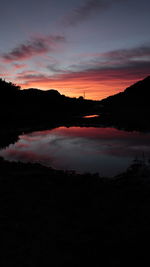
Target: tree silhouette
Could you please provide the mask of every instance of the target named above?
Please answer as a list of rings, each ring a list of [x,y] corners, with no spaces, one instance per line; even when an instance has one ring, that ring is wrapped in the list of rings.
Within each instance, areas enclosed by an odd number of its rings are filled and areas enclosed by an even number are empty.
[[[20,90],[20,86],[18,86],[10,82],[6,82],[6,81],[0,78],[0,95],[3,96],[8,96],[9,98],[9,95],[14,95]]]

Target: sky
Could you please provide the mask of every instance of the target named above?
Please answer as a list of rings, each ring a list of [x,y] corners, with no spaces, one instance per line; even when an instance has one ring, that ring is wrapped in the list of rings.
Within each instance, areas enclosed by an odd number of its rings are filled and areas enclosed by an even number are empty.
[[[1,0],[0,33],[0,77],[21,86],[22,89],[30,88],[49,89],[56,89],[62,94],[72,97],[84,96],[88,99],[101,99],[121,91],[135,82],[150,75],[150,0],[144,0],[54,0],[28,0],[24,1],[16,0]]]

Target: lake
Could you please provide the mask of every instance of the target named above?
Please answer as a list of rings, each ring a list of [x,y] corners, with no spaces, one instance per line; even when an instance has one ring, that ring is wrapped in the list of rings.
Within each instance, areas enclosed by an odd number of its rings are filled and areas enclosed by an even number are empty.
[[[44,165],[54,167],[52,168],[67,170],[75,170],[80,173],[87,172],[95,173],[97,172],[103,176],[113,176],[125,171],[132,162],[135,157],[141,158],[145,154],[146,158],[150,158],[150,133],[128,132],[112,128],[79,127],[60,127],[55,129],[50,130],[33,132],[28,134],[23,134],[19,136],[19,140],[14,144],[9,145],[8,147],[0,151],[0,156],[1,156],[10,161],[33,162],[39,162]]]

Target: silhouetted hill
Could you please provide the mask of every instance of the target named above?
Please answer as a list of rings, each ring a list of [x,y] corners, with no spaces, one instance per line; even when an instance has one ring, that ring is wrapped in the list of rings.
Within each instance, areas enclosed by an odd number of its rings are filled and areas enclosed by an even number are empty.
[[[126,89],[124,91],[114,95],[102,100],[101,103],[106,107],[109,109],[115,108],[119,106],[122,110],[123,107],[132,107],[143,106],[148,105],[149,107],[150,89],[150,76],[149,76],[143,80],[137,82]]]
[[[129,130],[150,130],[149,120],[150,114],[150,76],[149,76],[143,80],[140,81],[127,88],[125,91],[109,97],[99,102],[103,106],[102,110],[103,116],[103,120],[106,124],[111,125]]]
[[[62,122],[72,120],[73,117],[80,116],[87,113],[92,111],[95,105],[95,101],[90,100],[86,100],[81,97],[77,98],[72,98],[61,95],[58,91],[53,89],[45,91],[39,89],[31,88],[23,90],[19,90],[21,88],[13,84],[0,79],[0,99],[1,103],[0,108],[0,120],[2,124],[11,124],[19,126],[39,125],[43,123],[49,123],[49,126]]]
[[[30,88],[22,90],[22,94],[26,95],[27,94],[31,96],[33,95],[34,96],[41,95],[39,96],[46,95],[44,96],[49,95],[52,97],[58,97],[62,95],[58,92],[58,91],[54,89],[50,89],[45,91],[35,88]]]
[[[150,95],[150,76],[140,81],[129,87],[123,92],[109,97],[100,101],[85,100],[83,97],[75,98],[66,97],[65,95],[61,95],[58,91],[53,89],[45,91],[39,89],[33,88],[22,90],[17,86],[11,83],[6,82],[0,79],[0,99],[1,103],[0,108],[0,119],[2,126],[7,125],[11,128],[12,126],[28,128],[32,127],[39,128],[43,125],[46,127],[53,127],[66,124],[69,125],[99,126],[103,125],[110,126],[114,126],[118,128],[122,128],[128,130],[150,130],[149,120],[150,114],[150,107],[149,103]],[[95,113],[102,115],[99,117],[86,120],[82,119],[82,115],[89,114],[93,114]]]
[[[150,168],[135,169],[135,165],[129,168],[127,172],[113,179],[104,179],[95,174],[77,174],[44,167],[37,164],[11,163],[0,158],[0,171],[1,223],[0,232],[2,244],[0,262],[2,266],[87,266],[90,262],[90,266],[127,266],[129,262],[134,266],[138,264],[145,266],[149,265],[149,252],[150,226]],[[82,98],[74,99],[63,96],[54,90],[43,91],[35,89],[23,90],[11,83],[0,80],[0,122],[10,127],[11,131],[4,131],[2,126],[0,133],[0,143],[4,146],[16,141],[18,134],[13,132],[18,126],[25,126],[27,131],[30,126],[37,127],[44,121],[49,123],[64,120],[65,116],[72,117],[94,109],[97,102],[87,101]],[[103,120],[109,123],[131,127],[137,126],[142,127],[142,122],[149,124],[149,87],[150,77],[128,88],[124,92],[102,101],[103,105]],[[20,127],[20,133],[25,130]]]

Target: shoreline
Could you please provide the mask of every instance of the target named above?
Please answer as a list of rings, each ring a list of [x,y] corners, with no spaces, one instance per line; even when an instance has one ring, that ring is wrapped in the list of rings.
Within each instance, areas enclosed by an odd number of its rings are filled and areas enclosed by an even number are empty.
[[[1,211],[0,216],[1,224],[0,233],[2,237],[3,244],[0,262],[2,266],[38,266],[39,260],[43,266],[78,266],[84,266],[89,263],[93,266],[125,266],[130,262],[134,264],[139,262],[145,264],[149,263],[149,254],[143,254],[142,249],[146,250],[147,245],[150,235],[150,172],[142,172],[138,175],[132,170],[112,179],[103,178],[96,175],[86,174],[82,175],[63,171],[59,171],[44,167],[38,164],[12,163],[0,159],[0,207]]]

